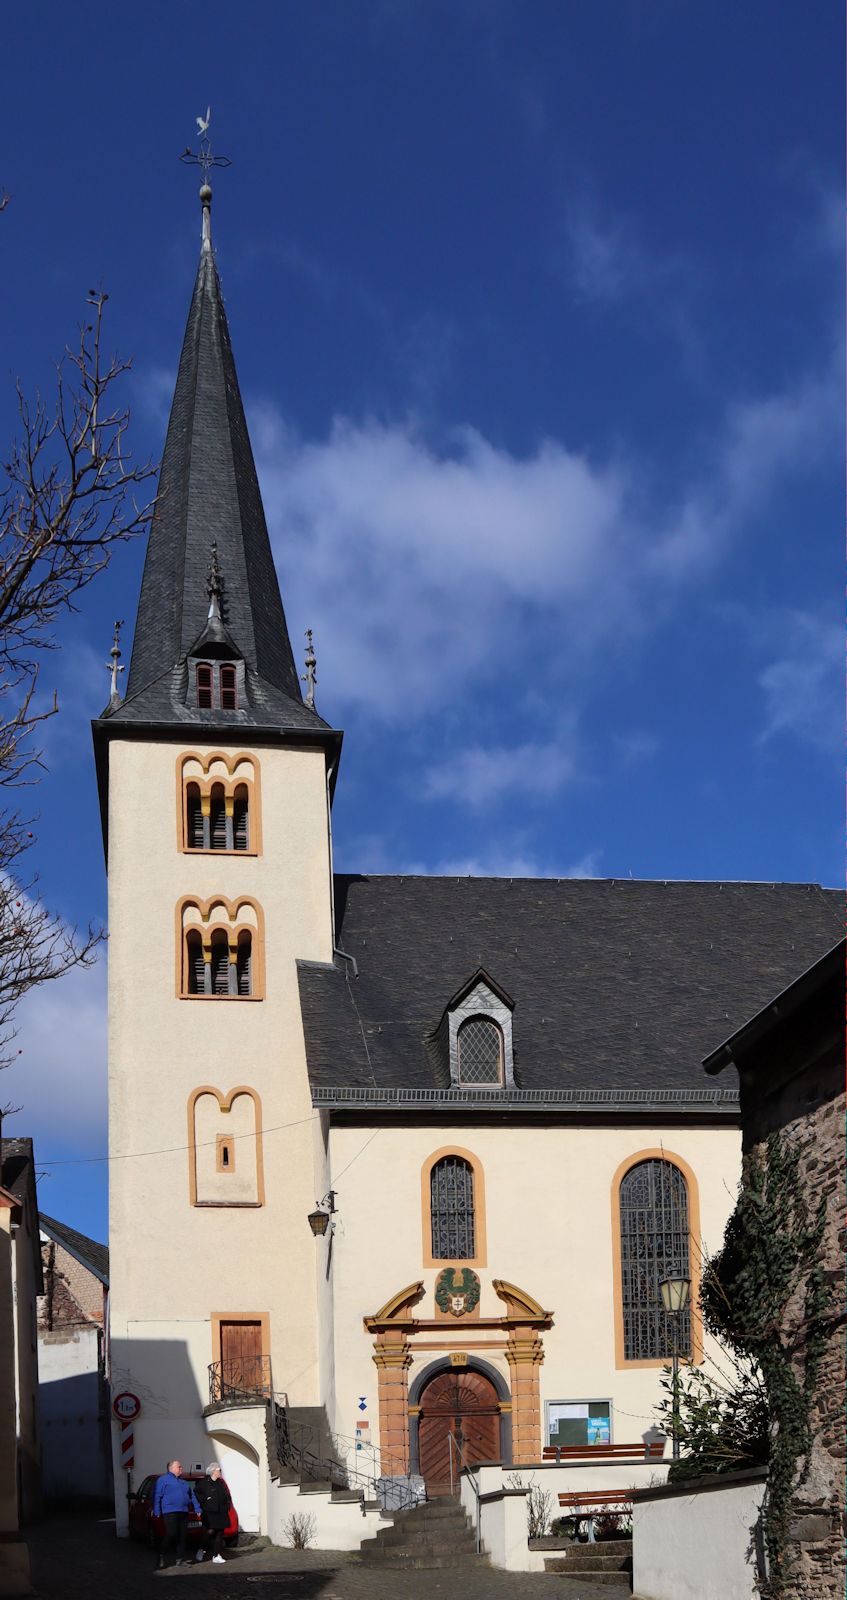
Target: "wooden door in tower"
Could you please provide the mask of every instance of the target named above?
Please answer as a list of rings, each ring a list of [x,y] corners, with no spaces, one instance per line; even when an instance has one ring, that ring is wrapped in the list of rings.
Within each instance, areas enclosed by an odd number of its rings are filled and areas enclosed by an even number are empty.
[[[419,1424],[419,1465],[430,1495],[448,1492],[450,1487],[450,1464],[452,1447],[454,1481],[458,1456],[464,1465],[472,1466],[482,1461],[501,1460],[500,1437],[500,1413],[497,1393],[493,1383],[483,1374],[465,1369],[437,1374],[422,1391]]]
[[[253,1396],[266,1393],[269,1388],[269,1376],[265,1370],[270,1364],[263,1358],[262,1341],[262,1323],[258,1321],[222,1321],[220,1325],[221,1353],[221,1398],[231,1398],[238,1395]]]

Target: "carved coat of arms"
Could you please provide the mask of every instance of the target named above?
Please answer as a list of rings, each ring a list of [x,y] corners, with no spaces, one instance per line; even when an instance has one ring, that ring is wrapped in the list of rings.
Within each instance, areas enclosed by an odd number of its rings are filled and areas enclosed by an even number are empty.
[[[435,1301],[440,1311],[458,1317],[468,1314],[477,1306],[480,1298],[480,1280],[476,1273],[466,1267],[461,1269],[445,1268],[438,1276],[435,1287]]]

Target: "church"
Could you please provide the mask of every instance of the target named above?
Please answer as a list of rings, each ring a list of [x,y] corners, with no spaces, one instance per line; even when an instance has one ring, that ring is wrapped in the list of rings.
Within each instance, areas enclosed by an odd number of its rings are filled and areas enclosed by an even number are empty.
[[[118,1532],[128,1531],[128,1495],[175,1455],[189,1468],[219,1458],[244,1527],[283,1540],[284,1517],[307,1503],[320,1546],[354,1549],[391,1509],[446,1490],[460,1467],[485,1465],[489,1487],[546,1469],[555,1490],[620,1492],[667,1470],[665,1442],[652,1446],[661,1375],[676,1345],[683,1360],[709,1359],[696,1296],[704,1252],[718,1248],[741,1169],[737,1084],[705,1078],[701,1061],[841,937],[839,896],[816,885],[334,875],[331,806],[343,773],[341,732],[316,712],[308,661],[305,697],[290,642],[240,393],[211,230],[211,190],[203,185],[200,259],[177,373],[123,699],[116,691],[93,729],[108,874],[111,1385],[138,1398],[132,1455],[117,1420],[113,1432]],[[689,1306],[666,1313],[660,1283],[674,1277],[691,1281]]]

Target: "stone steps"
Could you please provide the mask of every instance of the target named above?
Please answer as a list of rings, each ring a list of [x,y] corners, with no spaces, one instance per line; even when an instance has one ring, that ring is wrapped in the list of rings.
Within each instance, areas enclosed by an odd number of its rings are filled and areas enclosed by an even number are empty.
[[[629,1582],[632,1569],[632,1542],[627,1540],[575,1544],[545,1558],[545,1571],[550,1573],[569,1574],[575,1577],[586,1577],[595,1575],[609,1581]]]
[[[380,1530],[373,1539],[364,1541],[360,1548],[360,1558],[363,1564],[385,1569],[429,1569],[472,1568],[486,1563],[486,1558],[476,1552],[474,1535],[467,1517],[457,1500],[440,1499],[396,1515],[392,1524]]]

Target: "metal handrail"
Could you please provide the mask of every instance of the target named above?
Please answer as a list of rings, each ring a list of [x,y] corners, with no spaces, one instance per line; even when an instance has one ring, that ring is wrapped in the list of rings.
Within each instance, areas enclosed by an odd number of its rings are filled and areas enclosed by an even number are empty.
[[[272,1393],[272,1381],[270,1357],[265,1355],[241,1359],[221,1360],[210,1364],[208,1368],[210,1404],[228,1403],[234,1405],[241,1403],[252,1404],[269,1399]]]
[[[450,1478],[450,1489],[451,1495],[455,1494],[453,1472],[453,1450],[456,1452],[458,1474],[459,1480],[464,1472],[475,1496],[476,1506],[475,1532],[476,1554],[481,1552],[481,1491],[471,1466],[462,1461],[462,1450],[451,1428],[448,1434],[448,1447]]]
[[[342,1436],[329,1434],[329,1439],[335,1455],[322,1455],[308,1447],[303,1438],[313,1441],[316,1431],[313,1426],[289,1419],[281,1405],[273,1404],[273,1423],[278,1457],[282,1463],[315,1482],[329,1482],[333,1488],[358,1490],[361,1498],[382,1499],[385,1508],[397,1511],[413,1508],[417,1503],[417,1497],[410,1485],[394,1482],[382,1472],[378,1454],[373,1446],[366,1446],[371,1455],[371,1470],[364,1472],[350,1465],[348,1459],[340,1460],[337,1446],[343,1442]],[[299,1434],[299,1440],[292,1437],[292,1430]]]

